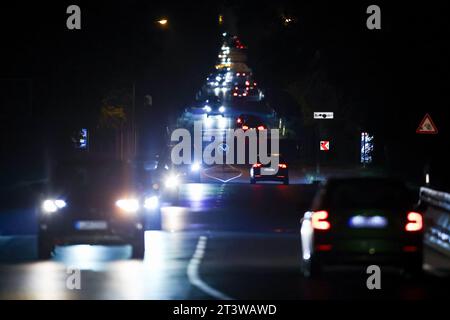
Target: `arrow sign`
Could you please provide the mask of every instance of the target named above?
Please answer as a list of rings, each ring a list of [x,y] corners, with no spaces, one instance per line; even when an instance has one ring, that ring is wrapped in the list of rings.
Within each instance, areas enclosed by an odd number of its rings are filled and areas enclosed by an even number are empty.
[[[427,113],[424,117],[419,126],[416,130],[416,133],[421,134],[437,134],[438,132],[438,130],[436,126],[432,120],[429,114]]]
[[[323,151],[329,151],[330,143],[329,141],[320,141],[320,150]]]

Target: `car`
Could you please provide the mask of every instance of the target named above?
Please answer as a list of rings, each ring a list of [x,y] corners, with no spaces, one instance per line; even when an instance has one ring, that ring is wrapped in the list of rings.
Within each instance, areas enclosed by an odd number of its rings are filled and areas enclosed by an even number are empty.
[[[301,240],[300,266],[303,273],[306,277],[315,277],[328,267],[337,265],[366,267],[372,264],[399,267],[407,274],[420,274],[422,270],[423,256],[423,214],[417,210],[414,199],[404,183],[400,180],[388,177],[343,177],[328,179],[320,188],[313,202],[311,210],[306,212],[302,217],[300,230]]]
[[[253,115],[247,114],[240,114],[236,119],[236,123],[235,127],[241,129],[245,131],[253,129],[262,130],[263,130],[267,129],[267,125],[263,122],[261,118]]]
[[[289,185],[289,172],[287,163],[280,157],[278,164],[278,168],[272,168],[270,163],[268,164],[263,164],[259,161],[253,165],[250,169],[250,183],[255,184],[260,181],[277,181],[281,182],[285,185]]]
[[[244,85],[236,85],[238,86],[234,86],[231,93],[233,98],[239,98],[248,96],[248,91],[246,86]]]
[[[51,172],[50,181],[46,189],[39,198],[37,211],[38,215],[38,256],[41,260],[50,258],[56,245],[85,244],[128,244],[132,246],[132,258],[143,258],[145,250],[144,235],[145,231],[146,215],[159,215],[159,199],[148,182],[145,169],[137,168],[134,164],[121,161],[99,158],[80,159],[76,158],[68,160],[60,160]]]
[[[226,108],[223,104],[220,98],[216,96],[211,96],[204,100],[203,107],[203,109],[207,117],[212,116],[224,116],[226,112]]]

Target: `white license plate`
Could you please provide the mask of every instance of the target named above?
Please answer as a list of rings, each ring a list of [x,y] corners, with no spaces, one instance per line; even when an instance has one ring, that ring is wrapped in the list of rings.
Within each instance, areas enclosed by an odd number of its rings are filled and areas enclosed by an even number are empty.
[[[262,174],[274,174],[276,170],[273,168],[262,168]]]
[[[75,224],[75,228],[78,230],[103,230],[107,229],[108,226],[106,221],[77,221]]]

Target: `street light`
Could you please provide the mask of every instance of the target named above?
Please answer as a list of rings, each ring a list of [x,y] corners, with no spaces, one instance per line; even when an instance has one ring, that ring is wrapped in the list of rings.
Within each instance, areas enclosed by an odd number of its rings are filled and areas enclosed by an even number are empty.
[[[167,25],[168,21],[168,19],[164,18],[161,19],[156,22],[161,25],[162,26],[163,26]]]

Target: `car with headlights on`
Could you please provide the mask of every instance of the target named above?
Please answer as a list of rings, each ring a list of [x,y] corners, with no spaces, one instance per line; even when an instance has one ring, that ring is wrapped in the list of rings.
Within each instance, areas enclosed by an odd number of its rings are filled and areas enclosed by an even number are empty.
[[[214,116],[224,116],[226,112],[226,108],[223,104],[222,100],[219,97],[215,96],[211,96],[204,100],[203,107],[204,113],[205,113],[207,117]]]
[[[147,215],[159,214],[159,199],[151,187],[144,171],[132,164],[113,160],[97,159],[77,159],[60,161],[51,172],[50,182],[41,195],[38,206],[38,256],[42,259],[50,258],[55,246],[75,244],[127,244],[132,246],[132,257],[137,258],[142,258],[145,250],[144,235]]]
[[[402,181],[387,177],[348,177],[346,178],[331,178],[321,186],[313,202],[311,210],[305,213],[301,220],[300,234],[301,238],[301,270],[305,276],[315,276],[328,267],[333,266],[358,266],[366,267],[372,264],[379,265],[386,265],[399,268],[407,274],[418,274],[422,271],[423,253],[423,215],[417,208],[413,196]]]

